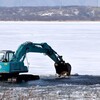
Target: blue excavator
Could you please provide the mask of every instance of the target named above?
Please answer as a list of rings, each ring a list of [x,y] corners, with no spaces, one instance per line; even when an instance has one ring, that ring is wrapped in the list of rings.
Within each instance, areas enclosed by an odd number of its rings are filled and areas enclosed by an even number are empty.
[[[70,64],[65,62],[62,58],[62,56],[58,55],[57,52],[52,49],[51,46],[50,46],[46,43],[36,43],[30,42],[26,42],[22,44],[21,44],[17,50],[15,51],[17,52],[15,52],[11,50],[1,50],[0,53],[0,80],[17,81],[22,81],[22,80],[26,81],[38,79],[41,78],[37,75],[24,74],[20,74],[20,73],[24,73],[28,72],[28,67],[24,65],[24,61],[26,57],[26,54],[31,52],[36,53],[43,53],[47,55],[49,57],[55,62],[54,64],[56,71],[56,72],[59,76],[59,77],[63,75],[66,76],[70,76],[71,72],[71,66]]]

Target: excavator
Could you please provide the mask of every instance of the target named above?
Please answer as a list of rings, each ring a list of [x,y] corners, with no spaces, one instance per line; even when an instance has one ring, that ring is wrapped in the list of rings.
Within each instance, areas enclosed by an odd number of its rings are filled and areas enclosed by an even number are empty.
[[[25,80],[23,81],[35,80],[40,78],[39,75],[24,74],[20,74],[20,73],[24,73],[28,72],[28,68],[29,67],[25,66],[24,61],[26,57],[26,54],[29,53],[42,53],[46,55],[51,58],[54,62],[55,69],[57,74],[58,74],[59,78],[61,76],[70,76],[71,72],[71,66],[70,64],[65,62],[62,57],[63,56],[58,55],[57,52],[52,49],[51,46],[50,46],[46,43],[35,43],[28,41],[29,42],[22,43],[15,52],[11,50],[1,50],[0,53],[0,80],[13,81],[20,81]]]

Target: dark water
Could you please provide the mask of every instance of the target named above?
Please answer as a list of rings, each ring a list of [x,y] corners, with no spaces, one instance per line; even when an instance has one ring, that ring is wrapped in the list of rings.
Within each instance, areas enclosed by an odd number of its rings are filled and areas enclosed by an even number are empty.
[[[67,78],[57,78],[56,76],[52,76],[52,75],[50,76],[40,76],[40,78],[42,79],[33,81],[18,83],[9,83],[1,82],[0,85],[0,99],[9,100],[7,99],[14,100],[54,100],[52,99],[59,100],[100,100],[100,76],[96,76],[82,75],[73,75]]]

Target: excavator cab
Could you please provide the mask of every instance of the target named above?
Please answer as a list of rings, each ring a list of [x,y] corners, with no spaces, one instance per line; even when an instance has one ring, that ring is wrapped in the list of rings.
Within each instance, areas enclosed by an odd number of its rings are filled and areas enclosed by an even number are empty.
[[[14,55],[14,51],[8,50],[3,50],[1,51],[0,52],[0,62],[10,62]]]
[[[28,70],[27,66],[24,65],[24,62],[20,62],[12,61],[12,60],[15,56],[15,55],[14,51],[8,50],[3,50],[1,51],[0,52],[0,76],[1,74],[5,74],[6,76],[7,73],[12,74],[12,73],[15,74],[17,73],[18,74],[22,72],[28,72]]]
[[[7,62],[11,61],[12,57],[13,59],[14,53],[14,52],[10,50],[4,50],[0,51],[0,62]]]

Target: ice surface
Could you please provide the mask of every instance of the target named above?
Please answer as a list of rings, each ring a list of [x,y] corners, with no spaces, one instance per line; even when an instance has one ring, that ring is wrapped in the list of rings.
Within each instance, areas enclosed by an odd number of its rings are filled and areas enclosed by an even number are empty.
[[[43,42],[47,42],[54,50],[58,52],[58,54],[62,55],[65,61],[70,63],[72,66],[72,71],[73,75],[75,73],[93,75],[100,75],[99,71],[100,69],[100,46],[99,48],[100,40],[100,22],[0,22],[0,49],[7,49],[16,50],[21,43],[28,41],[36,42],[40,43]],[[51,74],[55,74],[55,70],[53,64],[54,64],[52,60],[46,56],[45,56],[41,54],[28,54],[28,58],[30,65],[29,67],[30,73],[40,74],[39,75],[43,74],[47,75]]]
[[[42,76],[40,80],[32,81],[26,83],[12,84],[4,83],[0,82],[0,99],[8,100],[8,97],[11,100],[43,100],[53,100],[51,99],[60,100],[99,100],[100,98],[100,77],[96,76],[82,75],[78,75],[80,76],[72,76],[69,78],[56,78],[53,76]]]

